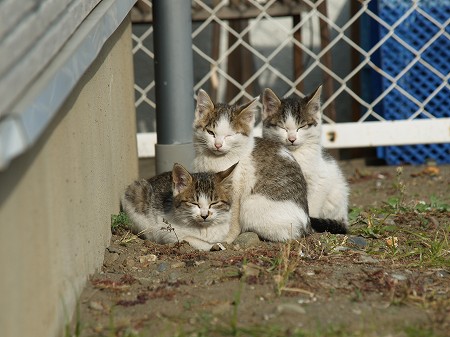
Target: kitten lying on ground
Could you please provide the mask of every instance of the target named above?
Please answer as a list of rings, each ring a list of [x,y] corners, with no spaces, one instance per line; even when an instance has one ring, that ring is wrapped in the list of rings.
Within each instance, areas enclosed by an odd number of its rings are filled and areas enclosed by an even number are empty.
[[[202,250],[210,250],[215,243],[223,242],[229,230],[231,216],[230,209],[232,202],[232,191],[231,186],[233,173],[236,164],[218,173],[204,172],[190,174],[181,164],[175,164],[171,172],[166,172],[146,180],[138,180],[128,186],[122,200],[122,207],[133,222],[133,232],[138,233],[144,238],[159,243],[172,243],[183,240],[188,242],[193,247]],[[169,230],[165,230],[169,225]]]

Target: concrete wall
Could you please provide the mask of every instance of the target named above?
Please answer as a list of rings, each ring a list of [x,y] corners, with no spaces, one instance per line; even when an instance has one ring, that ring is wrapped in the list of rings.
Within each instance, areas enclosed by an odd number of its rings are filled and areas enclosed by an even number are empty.
[[[59,336],[64,323],[70,320],[77,298],[89,275],[101,266],[105,248],[110,242],[110,215],[119,211],[119,197],[126,185],[138,176],[136,140],[130,22],[127,18],[109,40],[44,134],[30,150],[13,161],[8,169],[0,174],[0,337],[35,336]]]

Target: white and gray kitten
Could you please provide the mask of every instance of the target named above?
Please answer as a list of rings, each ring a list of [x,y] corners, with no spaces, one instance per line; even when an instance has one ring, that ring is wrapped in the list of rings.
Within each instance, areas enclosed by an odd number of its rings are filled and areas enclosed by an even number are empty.
[[[138,233],[144,238],[159,243],[172,243],[183,240],[187,242],[194,247],[201,250],[210,250],[215,243],[223,242],[229,230],[231,216],[230,209],[232,202],[231,178],[236,165],[233,165],[225,170],[217,173],[208,172],[190,173],[180,164],[175,164],[171,172],[166,172],[151,178],[138,180],[128,186],[122,200],[122,207],[133,222],[133,232]],[[168,222],[174,230],[165,230]]]
[[[257,111],[257,99],[243,105],[216,103],[215,105],[205,91],[201,90],[198,93],[194,124],[194,146],[196,154],[194,166],[198,170],[220,171],[239,161],[233,176],[233,205],[231,210],[232,218],[230,232],[226,239],[230,244],[240,232],[251,231],[256,232],[261,238],[272,241],[283,241],[296,238],[310,234],[316,222],[321,224],[320,220],[315,219],[311,222],[308,211],[306,182],[299,165],[291,153],[282,144],[270,140],[252,137],[255,118]]]
[[[293,155],[300,165],[307,182],[309,213],[311,217],[335,219],[335,231],[340,232],[339,227],[344,231],[348,228],[348,198],[349,190],[348,185],[337,163],[324,149],[321,145],[321,130],[322,120],[320,100],[321,86],[311,94],[302,99],[295,97],[281,99],[270,89],[265,89],[263,96],[263,137],[284,145]]]

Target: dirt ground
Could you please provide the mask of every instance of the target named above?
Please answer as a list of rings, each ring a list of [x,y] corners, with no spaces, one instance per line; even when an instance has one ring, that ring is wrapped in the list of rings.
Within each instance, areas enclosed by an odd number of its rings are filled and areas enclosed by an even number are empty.
[[[450,336],[450,250],[449,243],[450,221],[450,166],[406,166],[399,172],[396,167],[366,166],[360,159],[341,163],[351,187],[350,203],[351,233],[347,235],[315,234],[299,240],[281,244],[260,241],[251,233],[240,236],[238,244],[228,245],[224,251],[198,252],[184,243],[164,246],[142,241],[123,229],[115,229],[110,246],[106,250],[103,268],[89,279],[79,301],[79,309],[72,323],[67,326],[66,336],[384,336]]]

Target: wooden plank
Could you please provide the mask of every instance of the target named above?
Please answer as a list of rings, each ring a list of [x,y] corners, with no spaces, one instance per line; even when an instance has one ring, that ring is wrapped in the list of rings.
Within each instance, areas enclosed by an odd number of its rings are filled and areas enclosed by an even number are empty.
[[[437,118],[435,119],[425,119],[390,121],[386,121],[355,123],[346,123],[324,124],[322,131],[322,143],[325,148],[345,148],[364,147],[381,146],[422,144],[445,143],[450,142],[450,118]]]
[[[442,143],[450,143],[450,118],[437,118],[439,119],[417,120],[413,120],[353,123],[324,124],[322,127],[322,145],[326,148],[332,149],[343,148],[373,147],[378,146],[403,145]],[[139,157],[154,157],[154,147],[156,143],[156,133],[138,133],[137,137]],[[261,136],[263,132],[259,124],[255,129],[254,136]]]

